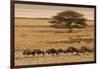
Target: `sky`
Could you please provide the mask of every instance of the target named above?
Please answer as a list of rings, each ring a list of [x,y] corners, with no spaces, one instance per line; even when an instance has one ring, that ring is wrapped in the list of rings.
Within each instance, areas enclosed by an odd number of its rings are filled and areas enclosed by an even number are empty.
[[[30,18],[51,18],[53,16],[57,15],[57,13],[67,10],[70,10],[78,12],[83,14],[84,16],[85,17],[90,20],[94,20],[94,8],[88,8],[80,7],[76,7],[62,6],[57,6],[43,5],[34,5],[30,4],[32,5],[26,4],[15,4],[15,17],[19,17]]]

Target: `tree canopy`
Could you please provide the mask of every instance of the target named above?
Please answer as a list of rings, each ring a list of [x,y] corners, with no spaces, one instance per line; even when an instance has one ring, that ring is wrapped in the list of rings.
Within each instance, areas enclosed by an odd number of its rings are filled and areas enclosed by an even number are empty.
[[[87,26],[86,21],[87,20],[84,16],[84,15],[78,12],[72,11],[64,11],[57,14],[57,15],[52,17],[50,21],[51,24],[52,22],[53,26],[51,27],[60,28],[67,28],[68,30],[68,32],[72,32],[72,29],[75,28],[85,28]]]

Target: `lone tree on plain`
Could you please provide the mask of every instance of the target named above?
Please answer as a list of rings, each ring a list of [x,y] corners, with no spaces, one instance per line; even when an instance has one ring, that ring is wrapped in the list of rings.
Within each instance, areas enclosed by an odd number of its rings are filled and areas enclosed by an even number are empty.
[[[72,32],[72,29],[75,28],[84,28],[88,25],[85,23],[87,19],[83,17],[85,16],[84,15],[80,13],[73,11],[64,11],[57,14],[57,15],[52,17],[50,21],[50,23],[54,24],[52,26],[52,27],[59,28],[67,28],[68,30],[68,32]]]

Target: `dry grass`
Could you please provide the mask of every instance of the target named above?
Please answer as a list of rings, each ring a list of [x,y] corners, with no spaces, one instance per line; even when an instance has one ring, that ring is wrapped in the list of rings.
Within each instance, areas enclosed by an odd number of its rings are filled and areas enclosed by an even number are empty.
[[[81,30],[75,29],[72,33],[68,33],[67,34],[66,29],[56,29],[49,26],[52,24],[48,23],[48,19],[15,19],[15,48],[16,52],[15,59],[16,57],[15,61],[15,65],[19,65],[36,64],[41,64],[45,63],[43,64],[50,63],[64,63],[73,62],[71,61],[75,62],[90,61],[94,61],[94,54],[90,54],[89,56],[85,55],[77,56],[67,56],[65,55],[61,56],[57,57],[59,56],[52,57],[48,56],[35,58],[35,57],[24,58],[24,56],[22,54],[23,50],[28,49],[33,49],[35,48],[45,50],[51,48],[58,48],[56,49],[60,48],[64,49],[69,47],[71,46],[75,46],[73,47],[79,48],[83,46],[86,46],[92,48],[94,47],[94,29],[93,25],[94,25],[93,21],[89,23],[88,21],[88,25],[92,25],[91,26],[85,29],[79,29]],[[76,42],[79,41],[80,41],[80,43]],[[22,55],[19,55],[20,54]]]

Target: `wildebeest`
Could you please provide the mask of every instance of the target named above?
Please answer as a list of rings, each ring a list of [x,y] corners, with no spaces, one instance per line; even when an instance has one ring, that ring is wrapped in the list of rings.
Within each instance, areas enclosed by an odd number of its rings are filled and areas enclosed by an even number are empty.
[[[23,55],[27,55],[28,56],[33,54],[34,56],[35,54],[34,55],[33,52],[34,50],[27,49],[23,51]]]
[[[42,54],[44,57],[45,53],[43,50],[38,49],[36,49],[34,53],[38,55]]]
[[[92,47],[90,52],[95,52],[95,49],[93,48]]]
[[[43,57],[45,53],[43,53],[45,52],[39,49],[26,49],[23,53],[23,55],[27,55],[27,56],[31,55],[36,56],[34,55],[38,54],[36,55],[43,54]]]
[[[59,49],[57,50],[59,54],[60,54],[64,53],[65,55],[65,51],[63,49]]]
[[[57,55],[59,55],[59,52],[54,48],[53,48],[46,50],[47,55],[48,54],[52,54],[52,56]]]
[[[85,46],[82,46],[79,52],[81,53],[85,53],[89,51],[89,48]]]
[[[82,53],[90,53],[94,52],[94,48],[89,48],[85,46],[82,46],[79,52]]]
[[[46,51],[39,49],[27,49],[23,51],[23,55],[28,55],[26,56],[32,55],[33,56],[37,55],[41,55],[45,56],[46,52],[48,55],[53,55],[51,56],[57,55],[58,56],[63,53],[65,54],[70,53],[75,55],[79,55],[79,53],[83,53],[83,54],[87,52],[90,53],[94,52],[94,48],[89,48],[85,46],[83,46],[79,49],[74,47],[69,47],[66,49],[60,49],[62,48],[58,49],[52,48],[46,50]]]
[[[68,47],[65,51],[65,53],[70,53],[76,55],[78,55],[78,49],[74,47]]]
[[[95,51],[94,48],[92,48],[88,50],[89,53],[93,53]]]
[[[65,51],[62,49],[58,49],[59,54],[60,53],[63,53]]]

